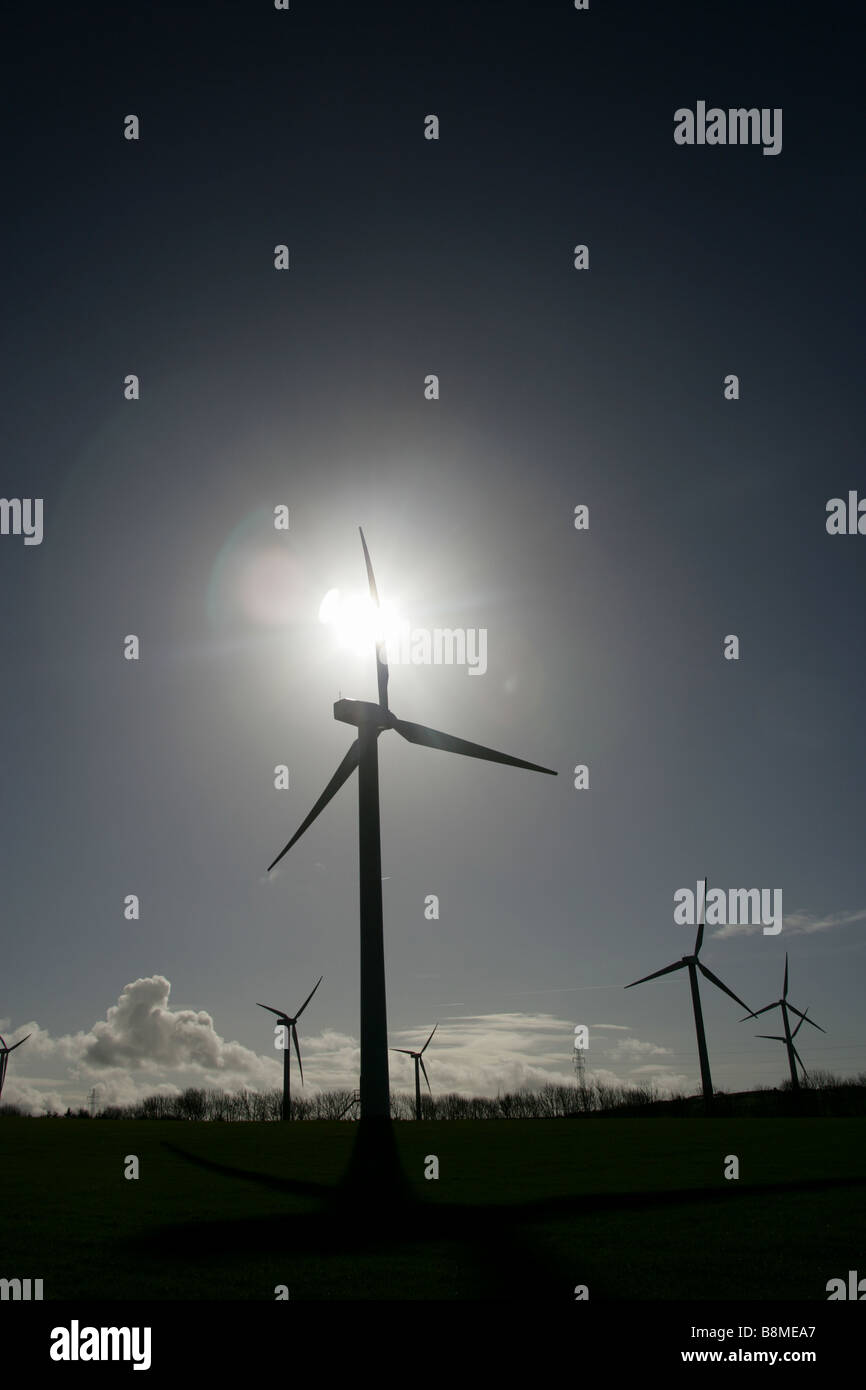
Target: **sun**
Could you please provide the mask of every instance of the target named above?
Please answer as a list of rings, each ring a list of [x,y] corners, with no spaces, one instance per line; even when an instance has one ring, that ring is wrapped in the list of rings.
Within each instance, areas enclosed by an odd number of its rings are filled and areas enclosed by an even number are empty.
[[[387,601],[376,607],[369,595],[362,593],[343,594],[337,589],[331,589],[325,595],[319,607],[318,617],[321,623],[331,628],[339,645],[359,655],[372,652],[377,641],[389,642],[395,638],[399,630],[400,622],[395,606]]]

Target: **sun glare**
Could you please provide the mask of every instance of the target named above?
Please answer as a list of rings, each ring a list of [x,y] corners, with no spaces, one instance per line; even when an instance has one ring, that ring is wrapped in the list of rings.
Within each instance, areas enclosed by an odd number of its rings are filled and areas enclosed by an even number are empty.
[[[318,616],[321,623],[331,628],[339,645],[361,655],[371,651],[378,640],[387,642],[397,635],[400,621],[393,606],[385,601],[378,609],[367,594],[343,594],[337,589],[330,589],[320,603]]]

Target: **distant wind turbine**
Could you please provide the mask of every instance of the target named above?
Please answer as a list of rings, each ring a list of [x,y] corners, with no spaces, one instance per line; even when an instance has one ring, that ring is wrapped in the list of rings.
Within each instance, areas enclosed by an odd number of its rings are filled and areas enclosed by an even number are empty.
[[[437,1023],[420,1051],[414,1051],[406,1049],[391,1049],[391,1050],[410,1056],[414,1059],[415,1073],[416,1108],[415,1118],[420,1121],[422,1117],[420,1080],[420,1073],[422,1069],[428,1086],[428,1090],[432,1096],[429,1080],[423,1060],[423,1054],[432,1039],[438,1025]]]
[[[699,991],[698,970],[708,979],[751,1014],[748,1006],[698,959],[703,940],[705,908],[707,893],[707,882],[705,878],[703,899],[693,955],[682,956],[681,960],[629,984],[625,988],[686,968],[688,968],[693,1006],[704,1100],[707,1107],[712,1105],[713,1091]]]
[[[289,1016],[284,1012],[262,1004],[256,1005],[277,1015],[285,1029],[283,1055],[283,1092],[281,1118],[285,1122],[291,1119],[291,1086],[290,1082],[291,1056],[290,1042],[294,1043],[302,1083],[303,1085],[303,1073],[296,1024],[321,983],[323,975],[317,982],[312,991],[294,1017]]]
[[[805,1021],[820,1031],[827,1031],[807,1017],[808,1011],[802,1012],[794,1007],[787,999],[789,981],[788,956],[786,951],[783,987],[783,995],[780,999],[754,1012],[749,1011],[747,1017],[754,1018],[777,1007],[781,1009],[784,1031],[784,1035],[755,1035],[760,1037],[783,1042],[787,1049],[791,1078],[792,1089],[797,1092],[801,1089],[795,1062],[800,1062],[804,1077],[808,1074],[793,1041]],[[789,1012],[798,1015],[799,1021],[792,1032],[789,1019]]]
[[[0,1096],[2,1096],[3,1086],[5,1079],[8,1062],[8,1058],[12,1051],[21,1046],[31,1035],[28,1034],[11,1047],[7,1047],[4,1039],[0,1035]]]
[[[298,840],[357,768],[359,776],[359,847],[361,967],[360,1040],[361,1064],[360,1092],[362,1120],[390,1120],[386,995],[384,957],[378,767],[378,737],[383,731],[394,730],[410,743],[554,775],[552,770],[423,726],[398,719],[388,708],[388,670],[383,639],[376,639],[378,703],[339,698],[333,708],[335,719],[358,727],[358,736],[300,828],[268,868],[273,869]],[[369,553],[361,530],[362,543],[371,599],[378,608],[379,598]]]

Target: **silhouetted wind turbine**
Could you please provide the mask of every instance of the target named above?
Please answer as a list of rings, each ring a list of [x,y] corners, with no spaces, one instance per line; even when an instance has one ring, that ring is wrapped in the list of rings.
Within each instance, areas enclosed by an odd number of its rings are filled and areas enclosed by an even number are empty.
[[[423,1061],[423,1054],[432,1039],[438,1025],[437,1023],[420,1051],[414,1051],[406,1049],[391,1049],[391,1050],[410,1056],[414,1059],[415,1073],[416,1108],[415,1120],[421,1120],[422,1116],[421,1102],[420,1071],[423,1070],[431,1096],[432,1096],[429,1080]]]
[[[294,1044],[303,1085],[303,1073],[296,1024],[316,991],[323,977],[320,977],[313,989],[295,1016],[291,1017],[283,1012],[262,1004],[256,1005],[275,1014],[283,1024],[285,1030],[283,1056],[283,1093],[281,1119],[288,1122],[291,1118],[290,1059],[291,1055],[290,1042]]]
[[[384,730],[394,730],[410,743],[554,775],[552,770],[397,717],[388,708],[388,670],[383,639],[376,638],[378,703],[340,699],[333,705],[335,719],[356,726],[359,734],[306,819],[269,867],[269,872],[283,858],[357,768],[359,776],[359,848],[361,967],[361,1068],[360,1087],[362,1119],[390,1120],[386,996],[384,958],[378,767],[378,737]],[[369,553],[361,530],[362,543],[371,599],[378,609],[379,599]]]
[[[805,1021],[818,1030],[826,1033],[825,1029],[813,1022],[807,1015],[808,1011],[802,1012],[794,1007],[787,999],[789,979],[788,956],[786,951],[782,998],[757,1011],[749,1011],[746,1017],[753,1018],[778,1006],[781,1010],[785,1035],[757,1035],[755,1036],[781,1041],[786,1045],[791,1076],[792,1089],[799,1092],[800,1086],[796,1068],[798,1060],[805,1076],[806,1070],[793,1041]],[[800,1020],[792,1032],[788,1015],[789,1011],[797,1015]]]
[[[7,1047],[4,1039],[0,1035],[0,1096],[2,1096],[3,1086],[5,1079],[8,1062],[8,1058],[12,1051],[23,1044],[31,1035],[28,1034],[11,1047]]]
[[[705,878],[701,918],[692,955],[684,956],[678,961],[626,986],[630,988],[637,984],[686,968],[688,968],[694,1014],[704,1100],[708,1107],[712,1104],[713,1091],[699,991],[698,970],[708,979],[750,1013],[749,1007],[697,958],[703,941],[705,908],[707,893],[707,881]]]

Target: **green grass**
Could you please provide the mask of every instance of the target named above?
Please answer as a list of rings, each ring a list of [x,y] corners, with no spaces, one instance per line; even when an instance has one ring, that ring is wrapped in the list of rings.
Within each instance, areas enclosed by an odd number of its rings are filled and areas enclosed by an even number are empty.
[[[417,1204],[391,1215],[373,1201],[337,1211],[328,1201],[348,1163],[356,1127],[345,1123],[213,1124],[3,1118],[0,1124],[4,1188],[0,1225],[1,1277],[43,1277],[45,1299],[273,1299],[275,1285],[288,1284],[291,1299],[572,1299],[575,1284],[588,1284],[591,1300],[676,1299],[826,1299],[826,1280],[866,1266],[866,1120],[507,1121],[397,1124],[396,1140]],[[740,1158],[740,1180],[723,1179],[725,1156]],[[439,1156],[439,1181],[423,1177],[426,1155]],[[141,1162],[138,1182],[122,1176],[129,1153]]]

